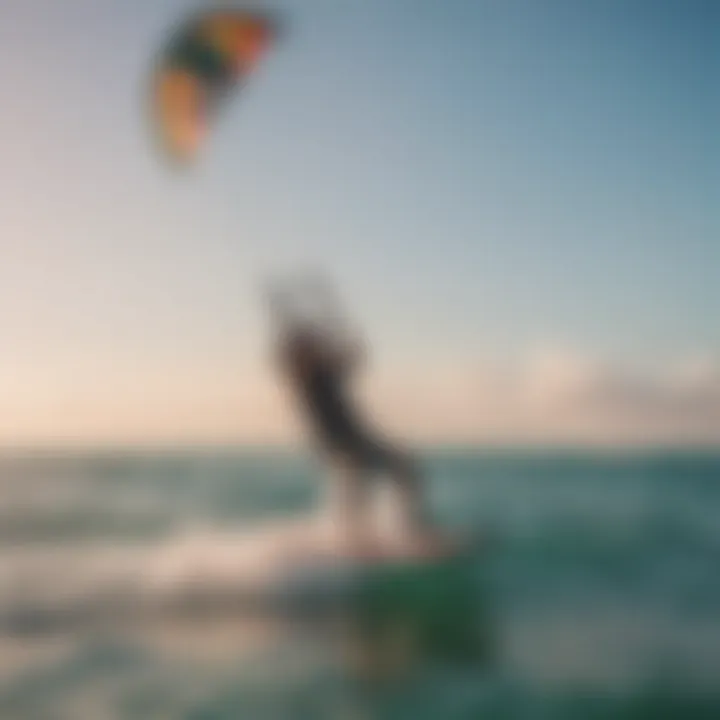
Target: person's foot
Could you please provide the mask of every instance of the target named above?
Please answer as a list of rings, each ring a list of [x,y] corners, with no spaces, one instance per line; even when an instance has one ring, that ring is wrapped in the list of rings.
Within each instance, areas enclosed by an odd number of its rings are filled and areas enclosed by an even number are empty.
[[[460,539],[451,537],[443,533],[439,529],[432,527],[427,527],[420,530],[415,531],[409,535],[407,539],[402,545],[402,550],[405,555],[410,557],[431,558],[445,557],[454,554],[464,546]]]
[[[382,556],[382,547],[376,539],[368,537],[362,538],[345,538],[341,543],[338,549],[341,553],[353,558],[364,560],[368,560],[375,559]]]

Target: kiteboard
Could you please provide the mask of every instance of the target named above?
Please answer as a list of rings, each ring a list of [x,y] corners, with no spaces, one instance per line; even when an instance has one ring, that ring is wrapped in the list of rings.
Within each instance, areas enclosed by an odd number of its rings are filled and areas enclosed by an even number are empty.
[[[409,598],[418,597],[471,570],[481,544],[478,540],[435,533],[412,543],[397,543],[379,539],[362,547],[346,542],[336,535],[329,535],[316,520],[297,520],[280,522],[228,533],[196,532],[170,542],[157,553],[147,575],[149,593],[155,600],[206,606],[214,601],[238,603],[261,610],[306,611],[326,611],[332,607],[345,607],[350,603],[365,600],[381,587],[384,594],[400,594]]]

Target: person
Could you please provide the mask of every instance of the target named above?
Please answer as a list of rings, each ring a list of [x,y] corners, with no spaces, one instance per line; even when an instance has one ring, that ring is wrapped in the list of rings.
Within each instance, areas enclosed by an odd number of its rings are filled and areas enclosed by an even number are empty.
[[[269,294],[271,312],[276,331],[274,352],[281,374],[288,383],[305,419],[309,425],[316,450],[344,479],[343,528],[352,545],[362,551],[374,552],[376,540],[369,527],[368,508],[370,479],[376,474],[385,473],[392,479],[399,494],[404,537],[409,543],[418,542],[427,535],[429,525],[422,497],[421,480],[416,463],[409,453],[382,438],[381,434],[370,425],[358,410],[349,392],[351,382],[365,359],[364,348],[357,335],[350,335],[345,324],[339,320],[339,304],[326,283],[315,283],[315,291],[319,288],[325,317],[321,320],[301,317],[298,299],[294,301],[289,293],[273,288]],[[326,315],[330,306],[336,309],[334,318]]]

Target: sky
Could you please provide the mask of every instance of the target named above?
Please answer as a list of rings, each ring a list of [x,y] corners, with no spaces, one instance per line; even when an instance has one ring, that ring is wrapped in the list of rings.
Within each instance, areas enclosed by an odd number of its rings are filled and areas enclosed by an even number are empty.
[[[266,2],[285,17],[286,35],[222,116],[199,165],[191,173],[173,174],[151,147],[144,102],[151,62],[171,27],[199,4],[168,0],[35,0],[2,4],[0,11],[0,77],[3,89],[0,178],[0,445],[64,443],[259,442],[296,438],[299,431],[267,365],[267,329],[259,294],[264,277],[299,267],[320,267],[336,281],[353,319],[371,342],[372,356],[363,384],[369,405],[393,432],[428,441],[499,442],[720,442],[720,7],[712,0],[507,0],[315,0]]]

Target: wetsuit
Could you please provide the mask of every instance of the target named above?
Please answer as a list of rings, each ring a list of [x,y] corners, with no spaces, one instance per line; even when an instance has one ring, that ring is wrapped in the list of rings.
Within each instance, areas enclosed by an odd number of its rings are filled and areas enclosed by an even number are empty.
[[[413,459],[406,453],[376,437],[354,411],[353,404],[345,392],[346,380],[352,365],[347,358],[326,353],[327,347],[322,338],[303,332],[295,332],[282,344],[281,361],[314,433],[320,452],[343,464],[349,472],[341,474],[346,478],[344,504],[352,516],[360,517],[366,505],[364,495],[365,481],[378,473],[389,473],[402,494],[401,504],[405,518],[405,526],[413,531],[427,527],[426,509],[424,505],[419,474]],[[356,520],[350,520],[350,527],[357,527]]]
[[[304,409],[311,423],[321,450],[332,455],[339,455],[366,469],[388,468],[395,462],[395,453],[374,438],[352,408],[352,403],[345,392],[346,368],[336,363],[326,362],[315,352],[301,373],[296,367],[292,373],[295,388]]]

